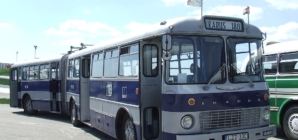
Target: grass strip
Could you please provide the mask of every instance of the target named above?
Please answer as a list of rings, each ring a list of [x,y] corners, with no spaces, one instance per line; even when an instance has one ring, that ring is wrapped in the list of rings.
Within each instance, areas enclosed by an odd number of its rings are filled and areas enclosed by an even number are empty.
[[[0,98],[0,104],[10,104],[10,99],[2,98]]]
[[[9,85],[9,79],[1,79],[0,77],[0,85]]]
[[[0,75],[3,76],[9,76],[9,70],[11,69],[6,68],[4,69],[0,69]]]

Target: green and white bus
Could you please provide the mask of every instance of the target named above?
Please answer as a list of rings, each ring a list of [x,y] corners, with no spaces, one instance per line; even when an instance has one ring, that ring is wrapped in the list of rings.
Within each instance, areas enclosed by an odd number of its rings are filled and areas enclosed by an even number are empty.
[[[270,111],[271,115],[270,119],[270,123],[280,127],[286,135],[290,140],[298,140],[298,40],[293,40],[295,41],[291,41],[274,44],[264,47],[264,60],[265,78],[268,84],[270,93]]]

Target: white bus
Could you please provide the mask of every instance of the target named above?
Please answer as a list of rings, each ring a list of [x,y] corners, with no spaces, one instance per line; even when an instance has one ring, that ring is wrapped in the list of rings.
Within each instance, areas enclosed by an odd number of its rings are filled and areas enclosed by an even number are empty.
[[[211,16],[204,16],[200,18],[180,18],[164,21],[153,29],[129,35],[77,51],[51,59],[41,59],[29,62],[13,64],[11,71],[11,107],[24,108],[25,113],[34,114],[39,110],[69,114],[73,125],[78,126],[83,123],[99,130],[117,139],[134,140],[148,139],[179,140],[248,140],[265,139],[276,134],[276,127],[269,124],[269,94],[267,85],[264,79],[262,68],[262,43],[263,35],[259,28],[245,23],[242,19],[229,17]],[[249,61],[247,70],[241,71],[241,64],[247,56],[251,56],[254,51],[254,61]],[[44,80],[40,75],[45,72],[49,73]]]

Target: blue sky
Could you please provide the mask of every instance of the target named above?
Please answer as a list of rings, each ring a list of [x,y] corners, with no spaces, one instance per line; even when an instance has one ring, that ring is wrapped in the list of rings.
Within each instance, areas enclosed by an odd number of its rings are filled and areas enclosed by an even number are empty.
[[[0,42],[1,40],[0,62],[12,63],[16,63],[16,53],[18,50],[18,62],[33,59],[34,57],[34,45],[37,45],[36,57],[38,58],[65,53],[69,50],[70,46],[79,46],[79,43],[97,44],[105,40],[108,40],[121,35],[146,28],[150,28],[152,25],[168,19],[186,16],[200,16],[201,9],[198,7],[187,6],[187,0],[128,0],[124,1],[114,0],[70,0],[26,0],[12,0],[6,1],[2,0],[0,3]],[[298,39],[298,18],[296,14],[298,13],[298,0],[249,0],[245,1],[235,0],[205,0],[203,7],[203,15],[218,15],[238,17],[243,18],[246,22],[248,17],[241,14],[243,10],[248,4],[251,8],[250,23],[260,27],[262,31],[267,33],[267,41],[284,41]]]

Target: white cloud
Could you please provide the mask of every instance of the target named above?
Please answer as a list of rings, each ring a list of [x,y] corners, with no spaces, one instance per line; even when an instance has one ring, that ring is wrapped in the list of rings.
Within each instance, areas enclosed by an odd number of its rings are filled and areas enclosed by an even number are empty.
[[[296,0],[264,0],[267,2],[271,4],[271,6],[272,6],[278,9],[278,10],[293,9],[298,9],[298,1]]]
[[[114,28],[103,23],[97,22],[93,22],[87,23],[86,21],[82,20],[69,20],[59,25],[59,29],[52,28],[45,31],[45,34],[49,35],[53,35],[66,37],[73,36],[86,36],[90,37],[90,36],[94,37],[103,36],[117,36],[122,34],[121,32]]]
[[[266,42],[273,41],[281,42],[286,41],[297,39],[298,39],[298,23],[296,22],[288,22],[288,23],[281,25],[277,27],[261,27],[261,31],[267,33],[267,37]]]
[[[187,4],[187,0],[161,0],[165,3],[166,3],[167,7],[168,6],[174,5],[178,3],[183,3]]]
[[[13,27],[13,25],[6,23],[0,23],[0,27],[4,27],[5,28],[9,27]]]
[[[205,15],[210,15],[227,16],[237,17],[245,19],[247,18],[246,14],[244,17],[243,12],[243,10],[247,7],[245,6],[239,6],[228,5],[224,6],[219,6],[211,8],[208,9],[207,12],[203,13]],[[250,20],[256,20],[261,18],[262,16],[263,11],[262,8],[258,7],[254,7],[250,6]],[[201,10],[197,10],[187,14],[190,15],[195,15],[200,16],[201,14]]]

